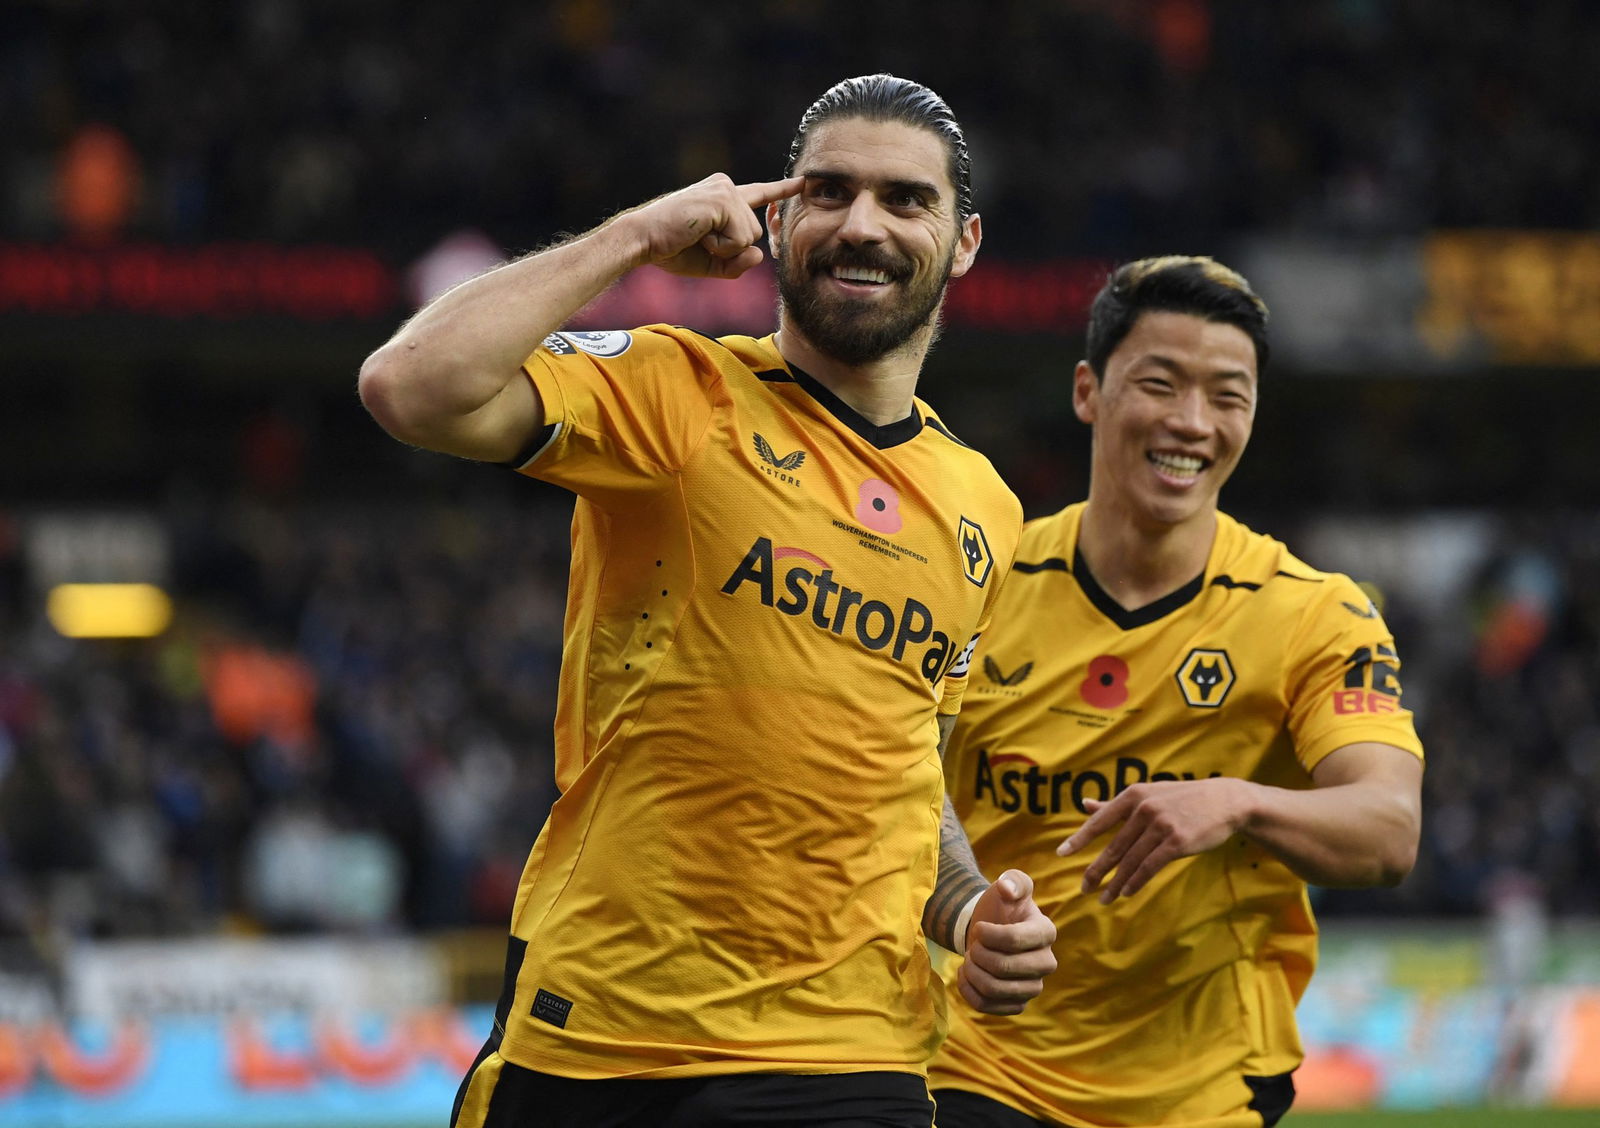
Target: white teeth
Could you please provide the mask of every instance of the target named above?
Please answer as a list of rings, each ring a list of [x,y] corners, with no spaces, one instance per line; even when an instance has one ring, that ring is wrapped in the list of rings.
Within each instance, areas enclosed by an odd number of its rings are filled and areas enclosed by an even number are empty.
[[[842,267],[834,270],[834,275],[838,280],[884,284],[890,280],[887,271],[850,267]]]
[[[1149,460],[1161,470],[1180,476],[1194,476],[1199,474],[1204,464],[1203,460],[1197,456],[1153,452],[1148,455]]]

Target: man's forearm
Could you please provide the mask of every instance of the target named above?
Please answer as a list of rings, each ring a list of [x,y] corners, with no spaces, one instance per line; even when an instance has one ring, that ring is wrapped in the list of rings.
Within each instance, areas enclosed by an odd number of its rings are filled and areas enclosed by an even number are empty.
[[[1382,786],[1360,783],[1303,791],[1262,787],[1262,797],[1246,820],[1242,832],[1276,854],[1298,876],[1314,885],[1349,888],[1398,884],[1414,865],[1417,837],[1416,813],[1404,795]]]
[[[972,849],[948,794],[945,798],[941,825],[938,873],[934,890],[925,907],[922,923],[925,936],[948,950],[957,951],[964,947],[957,942],[956,928],[962,909],[990,885],[979,870]]]
[[[1275,853],[1299,876],[1311,883],[1335,888],[1398,884],[1414,865],[1420,830],[1422,761],[1407,751],[1379,743],[1364,742],[1344,746],[1327,755],[1312,771],[1315,788],[1301,791],[1258,786],[1239,829]]]

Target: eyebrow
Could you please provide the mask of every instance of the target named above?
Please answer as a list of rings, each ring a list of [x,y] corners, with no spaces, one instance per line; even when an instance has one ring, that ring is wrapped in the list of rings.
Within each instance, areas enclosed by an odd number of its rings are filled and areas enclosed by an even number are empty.
[[[884,188],[892,192],[907,191],[920,195],[930,200],[937,200],[942,197],[937,185],[927,181],[904,179],[893,179],[882,182]],[[844,172],[825,168],[819,169],[800,170],[799,175],[809,180],[814,179],[839,184],[853,184],[858,182],[860,178]]]

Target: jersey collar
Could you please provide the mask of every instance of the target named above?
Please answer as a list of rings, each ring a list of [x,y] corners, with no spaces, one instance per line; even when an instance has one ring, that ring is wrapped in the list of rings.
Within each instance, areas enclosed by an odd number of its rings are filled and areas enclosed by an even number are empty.
[[[1178,589],[1144,606],[1131,610],[1123,608],[1102,587],[1089,569],[1080,548],[1074,543],[1072,571],[1085,595],[1096,608],[1116,625],[1124,630],[1136,628],[1156,621],[1194,600],[1203,589],[1204,572]]]
[[[755,374],[764,382],[792,382],[806,392],[841,423],[877,449],[886,449],[900,445],[916,437],[924,428],[924,420],[914,405],[909,416],[885,425],[873,424],[818,380],[790,362],[785,361],[788,370],[778,369],[759,371]]]

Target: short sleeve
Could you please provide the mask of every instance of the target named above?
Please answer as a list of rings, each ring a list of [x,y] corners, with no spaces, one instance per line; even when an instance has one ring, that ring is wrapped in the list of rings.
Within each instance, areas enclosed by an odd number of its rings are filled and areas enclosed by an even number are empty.
[[[1401,700],[1400,659],[1393,637],[1371,599],[1347,576],[1334,575],[1306,612],[1290,650],[1289,724],[1297,756],[1308,772],[1334,750],[1353,743],[1374,742],[1392,745],[1422,756],[1413,716]]]
[[[554,333],[522,365],[543,402],[546,426],[535,447],[516,470],[600,502],[610,496],[652,492],[676,476],[704,438],[717,403],[722,399],[722,375],[704,349],[664,329],[650,327],[628,331]]]

